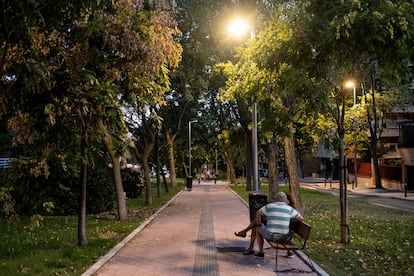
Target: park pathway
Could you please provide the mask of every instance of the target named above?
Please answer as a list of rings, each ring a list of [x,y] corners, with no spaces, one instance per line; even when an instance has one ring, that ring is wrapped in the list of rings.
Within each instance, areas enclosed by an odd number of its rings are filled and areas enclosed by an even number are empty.
[[[275,251],[267,246],[265,250],[265,259],[252,256],[244,256],[242,252],[249,242],[249,236],[244,239],[235,237],[234,232],[240,230],[248,224],[249,220],[248,208],[244,202],[227,187],[227,183],[218,181],[217,184],[209,182],[198,184],[194,182],[192,191],[185,190],[177,196],[159,213],[151,221],[148,225],[138,232],[116,252],[103,257],[96,265],[83,274],[86,275],[112,276],[117,275],[125,276],[134,275],[216,275],[235,276],[274,275]],[[310,271],[309,266],[296,254],[293,258],[286,258],[282,255],[278,260],[278,270],[295,269],[302,271]],[[291,272],[280,275],[308,275],[325,274],[318,266],[320,272],[316,273]],[[282,249],[279,254],[287,254]]]

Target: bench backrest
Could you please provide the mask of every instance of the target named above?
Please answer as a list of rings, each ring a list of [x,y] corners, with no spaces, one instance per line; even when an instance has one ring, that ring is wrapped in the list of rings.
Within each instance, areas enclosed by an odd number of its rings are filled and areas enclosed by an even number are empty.
[[[311,226],[308,224],[304,222],[298,221],[292,221],[290,225],[291,230],[292,230],[299,236],[306,241],[309,239],[311,230]]]

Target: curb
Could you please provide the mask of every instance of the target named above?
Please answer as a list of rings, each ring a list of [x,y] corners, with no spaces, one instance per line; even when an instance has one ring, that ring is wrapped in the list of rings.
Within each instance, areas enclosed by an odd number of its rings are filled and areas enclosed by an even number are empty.
[[[319,265],[312,260],[310,258],[309,260],[307,260],[307,256],[300,250],[296,250],[294,253],[306,264],[310,267],[312,267],[313,266],[315,270],[314,272],[319,276],[329,276],[329,274],[322,269]],[[310,265],[309,261],[310,260],[311,264]]]

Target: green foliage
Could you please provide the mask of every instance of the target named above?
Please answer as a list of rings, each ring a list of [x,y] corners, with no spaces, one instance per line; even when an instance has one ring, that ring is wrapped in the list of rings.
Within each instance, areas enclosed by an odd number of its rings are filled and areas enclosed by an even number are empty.
[[[15,202],[12,196],[12,194],[13,188],[9,187],[0,187],[0,203],[2,208],[1,209],[2,213],[6,219],[8,228],[11,228],[16,227],[19,222],[19,218],[15,210]]]
[[[44,218],[41,215],[37,214],[30,216],[30,224],[26,227],[32,231],[35,229],[39,228],[43,225],[42,224]]]
[[[263,115],[259,116],[264,121],[260,125],[265,126],[267,131],[274,131],[283,136],[292,135],[294,131],[293,124],[304,118],[314,115],[325,101],[327,93],[321,87],[321,72],[316,64],[316,56],[311,38],[307,33],[308,29],[303,18],[307,18],[300,8],[300,3],[287,6],[283,4],[276,4],[273,9],[273,17],[269,20],[264,28],[260,30],[255,39],[248,42],[245,47],[239,48],[237,55],[239,61],[234,64],[230,62],[224,65],[220,65],[227,77],[226,87],[222,90],[224,97],[228,99],[241,98],[247,102],[257,101],[259,105],[259,110]]]
[[[135,171],[131,169],[126,168],[121,171],[123,187],[127,197],[131,198],[135,198],[139,197],[142,193],[142,191],[144,188],[144,181],[143,177],[142,172]]]
[[[78,192],[80,158],[79,153],[82,147],[90,156],[101,150],[101,134],[96,128],[98,119],[103,121],[112,134],[119,156],[126,151],[126,128],[124,122],[124,110],[120,107],[125,104],[140,111],[145,110],[148,104],[159,105],[163,103],[163,95],[169,87],[169,70],[177,67],[181,57],[181,47],[174,38],[180,33],[167,5],[162,3],[149,7],[140,2],[122,1],[55,1],[53,5],[46,8],[47,3],[24,1],[17,3],[5,2],[2,15],[0,41],[2,57],[0,66],[1,92],[1,125],[6,127],[3,132],[14,130],[13,142],[17,150],[16,154],[28,158],[13,173],[15,191],[22,213],[43,212],[43,202],[55,203],[54,214],[75,213],[78,208],[77,198]],[[114,203],[108,197],[108,174],[92,176],[91,189],[97,189],[90,200],[93,212],[109,208]],[[91,164],[90,170],[106,170],[106,162]],[[100,199],[99,192],[104,192]],[[82,158],[87,158],[85,153]]]
[[[367,121],[367,112],[369,112],[373,118],[372,91],[366,91],[366,97],[357,95],[357,102],[355,106],[353,104],[349,106],[345,114],[345,124],[346,134],[344,139],[346,148],[353,147],[354,139],[354,133],[357,133],[357,151],[363,160],[370,160],[371,156],[370,145],[369,125]],[[414,103],[414,97],[406,85],[404,85],[380,91],[375,92],[376,114],[378,121],[386,123],[388,119],[392,119],[388,114],[395,112],[404,112],[408,111],[410,106]],[[380,139],[377,148],[379,158],[388,151]],[[382,129],[380,127],[378,136],[381,137],[382,133],[381,134]]]
[[[105,167],[98,165],[100,166],[92,166],[88,168],[87,193],[87,199],[86,206],[88,214],[93,214],[105,211],[112,210],[116,205],[116,195],[115,188],[113,184],[113,179],[111,170],[106,166]],[[78,196],[74,202],[78,202]]]
[[[41,176],[37,177],[30,173],[37,167],[32,161],[23,159],[18,162],[14,162],[12,168],[2,171],[2,176],[9,180],[1,184],[6,185],[3,189],[9,189],[15,204],[15,212],[22,215],[31,215],[35,214],[46,215],[60,215],[77,214],[79,206],[79,185],[78,172],[76,160],[66,160],[64,169],[62,163],[55,160],[49,160],[47,168],[48,172],[48,179]],[[112,209],[115,203],[115,193],[112,181],[112,176],[111,172],[107,167],[105,159],[95,156],[94,160],[89,167],[87,192],[88,196],[87,201],[87,209],[88,213],[95,213],[105,211]],[[97,162],[100,166],[94,166]]]

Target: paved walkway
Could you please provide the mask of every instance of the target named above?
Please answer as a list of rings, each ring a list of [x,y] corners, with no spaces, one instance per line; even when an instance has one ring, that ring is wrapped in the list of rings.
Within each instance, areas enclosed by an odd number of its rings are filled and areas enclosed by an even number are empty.
[[[265,259],[252,256],[244,256],[242,252],[249,242],[249,236],[243,239],[234,236],[234,232],[245,227],[249,221],[248,206],[234,193],[227,187],[226,182],[196,184],[195,180],[192,191],[184,191],[179,194],[164,208],[149,220],[146,225],[141,226],[110,252],[83,274],[100,276],[119,275],[125,276],[132,275],[175,275],[179,276],[192,275],[232,275],[236,276],[277,275],[274,271],[275,261],[275,250],[265,243]],[[278,270],[285,270],[296,269],[296,272],[278,273],[282,275],[327,275],[316,263],[317,273],[304,273],[311,270],[306,262],[302,260],[300,252],[292,258],[285,258],[285,250],[279,250]]]
[[[403,190],[383,189],[368,188],[363,185],[356,187],[351,184],[347,184],[347,190],[348,194],[362,194],[370,196],[383,197],[404,200],[414,201],[414,192],[411,191],[407,192]],[[339,190],[339,182],[334,180],[334,181],[327,180],[323,178],[314,178],[308,177],[306,178],[301,178],[300,180],[302,187],[312,187],[321,190],[331,190],[335,191]]]

